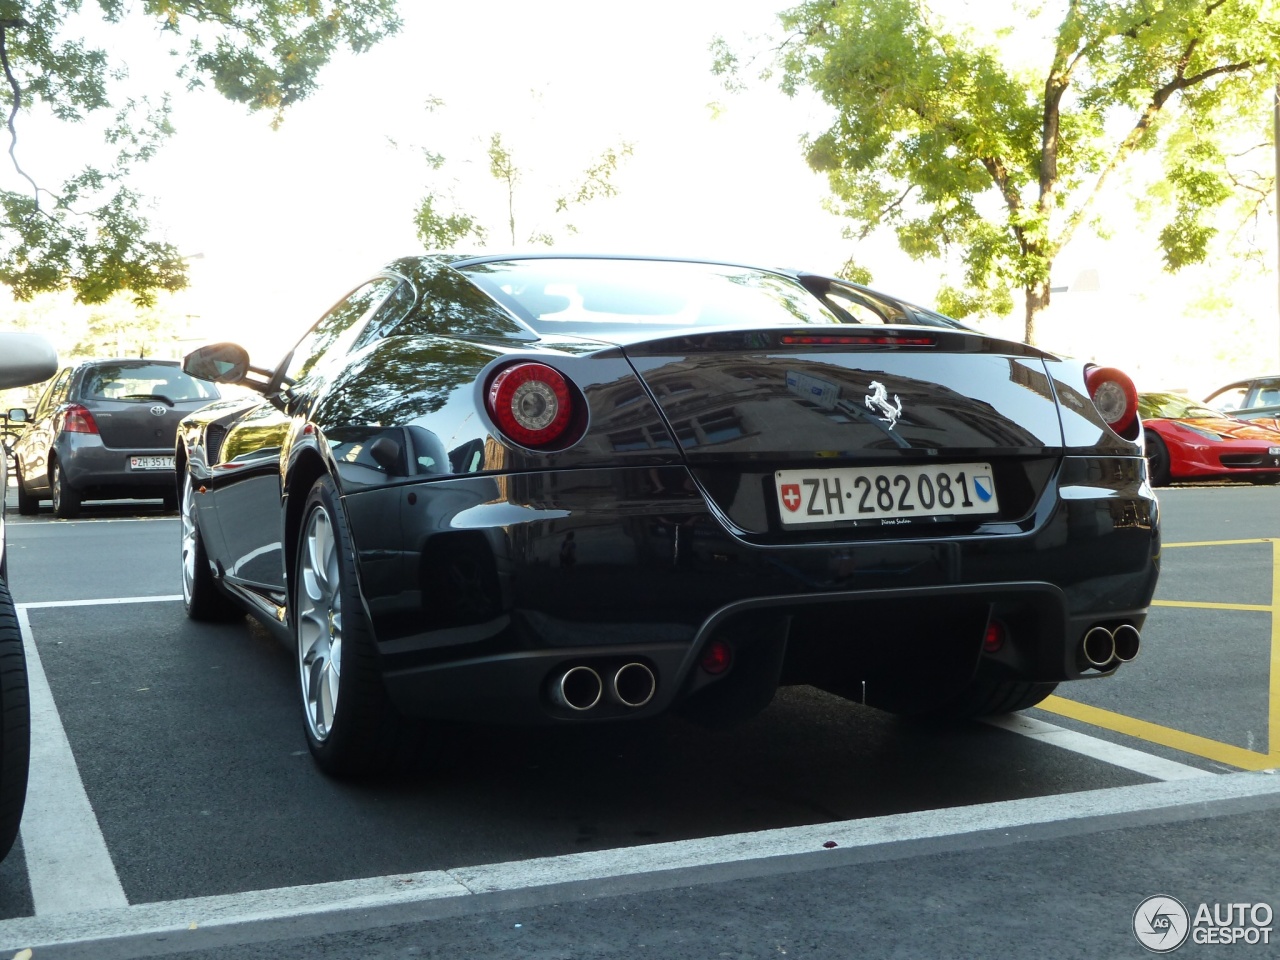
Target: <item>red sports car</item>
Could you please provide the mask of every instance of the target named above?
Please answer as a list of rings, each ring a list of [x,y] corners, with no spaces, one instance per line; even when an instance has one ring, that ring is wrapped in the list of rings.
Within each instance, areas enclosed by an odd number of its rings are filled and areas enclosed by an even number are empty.
[[[1258,483],[1280,482],[1280,432],[1227,415],[1181,395],[1166,393],[1145,393],[1138,396],[1138,406],[1145,433],[1145,447],[1151,484],[1158,486],[1185,479],[1217,477],[1236,477]]]

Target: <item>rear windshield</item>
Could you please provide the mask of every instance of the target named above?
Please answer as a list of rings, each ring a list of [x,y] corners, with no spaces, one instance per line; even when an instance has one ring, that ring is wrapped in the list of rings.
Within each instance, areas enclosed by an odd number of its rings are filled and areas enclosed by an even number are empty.
[[[794,326],[798,324],[836,324],[842,322],[836,314],[796,281],[784,276],[743,267],[667,261],[551,258],[482,263],[459,268],[481,288],[509,307],[514,305],[538,333],[579,332],[660,325],[680,328],[695,326]]]
[[[137,401],[161,400],[173,403],[198,400],[211,401],[221,397],[213,383],[195,379],[184,372],[178,366],[140,361],[135,363],[117,363],[97,365],[84,372],[79,393],[82,399]]]

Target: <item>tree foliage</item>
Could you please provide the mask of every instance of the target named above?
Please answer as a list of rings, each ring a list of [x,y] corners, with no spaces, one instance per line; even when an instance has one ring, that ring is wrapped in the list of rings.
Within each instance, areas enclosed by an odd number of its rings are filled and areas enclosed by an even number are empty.
[[[1135,156],[1148,151],[1162,161],[1156,187],[1161,250],[1170,271],[1205,260],[1215,233],[1214,215],[1226,200],[1245,191],[1256,205],[1271,185],[1249,165],[1270,165],[1269,148],[1231,157],[1223,146],[1245,125],[1270,116],[1267,104],[1280,62],[1280,23],[1273,0],[1044,0],[1012,12],[1006,29],[984,39],[943,19],[927,0],[811,0],[778,15],[787,34],[763,73],[790,94],[809,88],[833,110],[832,123],[805,143],[809,164],[829,177],[833,209],[851,219],[850,238],[865,239],[880,226],[893,229],[903,250],[919,259],[958,253],[964,269],[964,289],[943,289],[939,306],[955,314],[1011,309],[1013,289],[1024,293],[1026,337],[1034,341],[1036,315],[1049,303],[1053,261],[1082,227],[1101,224],[1108,212],[1098,208],[1109,180]],[[714,70],[736,83],[742,66],[727,43],[716,41]]]
[[[452,174],[445,156],[431,149],[420,148],[432,177],[428,189],[417,205],[413,218],[419,239],[428,250],[450,250],[468,242],[484,248],[492,232],[501,234],[513,248],[522,243],[551,247],[557,240],[556,232],[577,233],[577,226],[568,218],[574,210],[599,199],[615,196],[618,190],[612,179],[626,158],[633,154],[633,145],[627,141],[605,149],[568,184],[553,188],[539,178],[537,170],[517,163],[516,151],[498,131],[481,140],[487,175],[498,186],[501,229],[491,231],[485,214],[466,212],[484,204],[459,199],[461,180]],[[526,221],[517,216],[520,210],[539,209],[542,214],[531,227],[520,229]],[[435,98],[427,103],[428,113],[444,106],[443,102]],[[548,188],[556,195],[546,197]]]
[[[400,27],[395,0],[0,0],[0,92],[8,93],[9,160],[25,188],[0,192],[0,278],[20,300],[40,293],[70,289],[82,303],[100,303],[120,291],[130,291],[140,303],[152,303],[157,291],[180,289],[186,282],[185,261],[172,245],[157,238],[147,216],[145,197],[131,184],[137,167],[149,159],[172,132],[167,96],[121,99],[117,91],[128,70],[103,46],[114,28],[131,18],[150,21],[175,64],[175,79],[190,88],[212,86],[220,95],[257,111],[270,111],[277,125],[288,107],[317,90],[319,72],[341,47],[361,53]],[[24,165],[21,126],[24,112],[36,110],[67,123],[87,123],[103,116],[103,156],[52,187]]]

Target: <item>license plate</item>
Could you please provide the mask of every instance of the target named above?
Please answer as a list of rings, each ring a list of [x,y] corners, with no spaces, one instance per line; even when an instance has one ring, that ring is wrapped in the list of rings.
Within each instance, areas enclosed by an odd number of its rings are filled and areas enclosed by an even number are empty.
[[[173,470],[175,466],[175,458],[171,456],[130,456],[130,470]]]
[[[779,514],[784,525],[833,523],[854,520],[904,523],[916,518],[944,517],[993,514],[999,511],[996,488],[990,463],[964,463],[959,464],[889,467],[855,467],[777,471],[775,475]]]

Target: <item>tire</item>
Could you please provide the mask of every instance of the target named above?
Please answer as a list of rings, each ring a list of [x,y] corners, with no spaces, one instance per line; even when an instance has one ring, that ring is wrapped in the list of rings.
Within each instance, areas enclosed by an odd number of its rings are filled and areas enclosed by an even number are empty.
[[[39,499],[26,491],[21,467],[15,468],[17,495],[17,504],[18,514],[26,516],[35,515],[38,511]]]
[[[1170,457],[1167,445],[1155,432],[1148,431],[1145,436],[1145,450],[1148,466],[1148,474],[1151,485],[1159,487],[1168,485],[1171,479],[1170,464]]]
[[[193,485],[189,473],[184,477],[184,493],[181,503],[181,528],[180,552],[184,607],[189,618],[200,621],[218,621],[232,619],[240,613],[233,601],[222,592],[215,582],[204,546],[195,510]]]
[[[80,515],[81,505],[81,493],[71,486],[67,480],[64,470],[60,462],[54,462],[53,473],[51,488],[53,509],[54,516],[63,519],[74,519]]]
[[[24,649],[16,613],[6,583],[0,579],[0,859],[7,855],[16,840],[25,804],[30,754],[30,710]]]
[[[292,591],[291,623],[294,635],[304,729],[310,751],[324,773],[337,777],[364,776],[382,771],[396,753],[402,725],[386,693],[379,668],[378,655],[357,587],[353,543],[333,479],[323,475],[311,488],[304,506]]]

